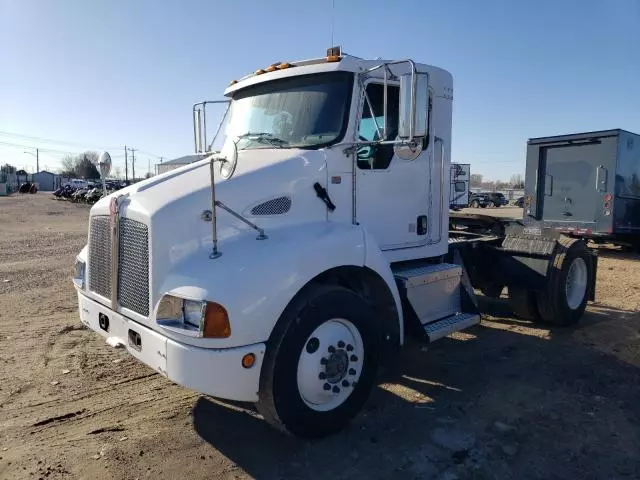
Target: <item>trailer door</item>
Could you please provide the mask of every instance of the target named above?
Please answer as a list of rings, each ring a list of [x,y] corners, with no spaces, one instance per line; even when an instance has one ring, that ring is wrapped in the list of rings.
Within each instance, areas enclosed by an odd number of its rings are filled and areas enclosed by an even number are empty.
[[[608,142],[599,140],[540,147],[540,165],[538,181],[538,211],[542,213],[542,220],[546,222],[587,225],[594,226],[598,218],[598,208],[601,192],[607,190],[606,168],[601,165],[610,165],[612,150]]]

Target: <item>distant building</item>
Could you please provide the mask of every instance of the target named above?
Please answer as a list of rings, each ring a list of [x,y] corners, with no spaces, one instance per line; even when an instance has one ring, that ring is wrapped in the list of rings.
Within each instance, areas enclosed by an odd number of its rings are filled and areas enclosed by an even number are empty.
[[[54,191],[61,186],[62,182],[62,176],[46,171],[41,171],[32,175],[32,181],[38,184],[38,189],[41,191]]]
[[[201,157],[197,155],[189,155],[181,157],[161,163],[156,164],[156,171],[158,175],[194,162],[200,159]]]
[[[16,178],[18,186],[23,183],[30,181],[31,176],[27,171],[23,170],[17,170],[16,173]]]

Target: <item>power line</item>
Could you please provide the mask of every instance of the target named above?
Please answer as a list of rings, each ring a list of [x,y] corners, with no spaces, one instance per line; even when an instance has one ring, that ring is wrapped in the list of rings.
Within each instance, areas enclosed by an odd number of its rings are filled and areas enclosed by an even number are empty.
[[[137,151],[140,153],[154,157],[159,158],[165,158],[163,157],[155,154],[144,150],[138,149]]]
[[[21,134],[10,132],[0,131],[0,135],[5,136],[34,141],[45,143],[49,143],[61,145],[67,145],[79,147],[87,147],[89,144],[80,143],[76,142],[72,142],[61,140],[57,140],[34,136]],[[106,150],[112,149],[115,147],[95,147],[95,149],[99,149]]]
[[[66,145],[78,147],[84,150],[116,150],[122,148],[119,146],[91,146],[87,144],[75,142],[71,142],[62,140],[57,140],[11,132],[0,131],[0,136],[7,136],[30,141],[55,144],[60,145]],[[24,148],[37,148],[33,145],[9,142],[5,142],[0,140],[0,144],[2,144]],[[42,151],[61,153],[84,153],[82,152],[75,152],[44,147],[37,146]],[[159,159],[163,157],[152,152],[136,149],[136,151]],[[115,154],[110,157],[122,157],[122,155]]]

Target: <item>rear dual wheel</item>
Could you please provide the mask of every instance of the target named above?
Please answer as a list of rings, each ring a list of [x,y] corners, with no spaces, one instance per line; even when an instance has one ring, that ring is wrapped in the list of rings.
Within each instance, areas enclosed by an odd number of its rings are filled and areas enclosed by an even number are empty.
[[[309,287],[286,309],[275,328],[268,345],[261,377],[258,410],[268,422],[284,432],[306,438],[322,437],[338,431],[345,427],[361,408],[366,400],[373,385],[378,364],[375,313],[370,306],[352,291],[338,286],[317,285]]]
[[[509,286],[509,298],[512,309],[516,315],[526,319],[557,326],[569,326],[578,322],[584,313],[588,299],[588,290],[590,282],[590,254],[585,243],[581,240],[561,236],[554,255],[552,267],[545,288],[541,291],[533,291]]]

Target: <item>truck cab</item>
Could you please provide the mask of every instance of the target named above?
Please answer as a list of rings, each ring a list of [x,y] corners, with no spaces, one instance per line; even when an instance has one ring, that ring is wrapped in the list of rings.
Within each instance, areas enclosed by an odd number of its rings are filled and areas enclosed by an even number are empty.
[[[428,343],[481,321],[471,280],[508,284],[512,276],[482,274],[465,263],[501,254],[501,239],[459,229],[450,237],[449,186],[453,87],[452,74],[440,68],[407,60],[364,60],[331,48],[324,57],[294,62],[277,62],[230,83],[225,92],[226,115],[211,139],[206,130],[207,107],[215,101],[194,104],[194,147],[203,160],[129,186],[103,198],[91,208],[88,243],[77,258],[75,279],[81,322],[174,382],[196,391],[231,400],[255,402],[266,421],[285,432],[306,437],[324,436],[342,429],[361,407],[374,383],[378,364],[392,359],[410,332]],[[587,278],[577,302],[568,318],[580,318],[589,293]],[[560,318],[552,307],[545,318]]]

